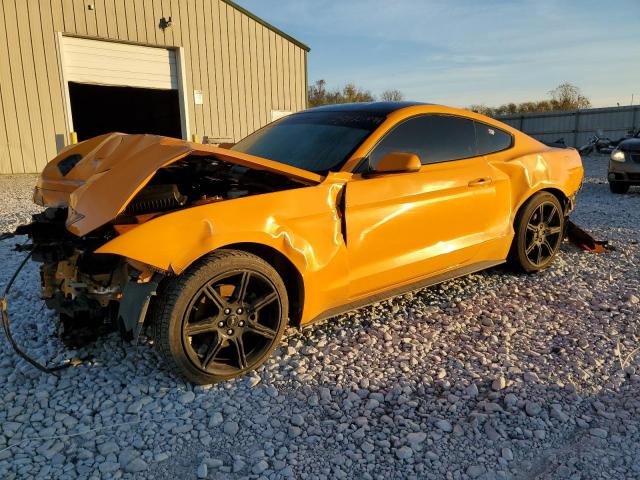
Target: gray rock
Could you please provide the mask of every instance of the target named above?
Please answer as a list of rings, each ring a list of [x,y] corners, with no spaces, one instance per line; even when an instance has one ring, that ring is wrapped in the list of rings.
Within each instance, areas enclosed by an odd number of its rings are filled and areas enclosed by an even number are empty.
[[[142,459],[140,458],[136,458],[130,462],[124,469],[126,472],[131,473],[138,473],[147,470],[148,466],[146,462]]]
[[[209,458],[205,459],[205,462],[209,468],[216,469],[222,467],[224,464],[223,460],[219,459],[214,459]]]
[[[372,410],[378,407],[380,404],[378,400],[372,398],[370,399],[369,399],[365,406],[365,409],[368,410]]]
[[[293,425],[301,427],[305,424],[304,417],[300,414],[294,414],[290,417],[290,421]]]
[[[423,432],[410,432],[412,433],[407,434],[406,438],[407,442],[411,445],[415,445],[423,443],[426,439],[427,438],[427,434]]]
[[[266,470],[268,469],[269,465],[266,460],[262,460],[260,461],[252,467],[252,473],[256,474],[256,475],[260,474]]]
[[[155,462],[160,463],[169,459],[169,455],[168,454],[164,452],[161,452],[154,455],[154,461],[157,461]]]
[[[64,443],[56,439],[50,447],[43,452],[40,453],[48,460],[50,460],[60,452],[63,451],[64,447]]]
[[[320,390],[320,399],[324,402],[326,403],[331,402],[332,398],[330,389],[323,386]]]
[[[541,407],[538,403],[531,401],[527,401],[525,405],[525,410],[528,416],[536,416],[542,411]]]
[[[514,406],[517,404],[518,400],[516,396],[514,394],[510,393],[506,395],[505,394],[504,402],[506,406]]]
[[[484,406],[485,411],[490,413],[502,411],[503,410],[501,406],[497,403],[493,402],[486,402]]]
[[[198,466],[197,471],[196,473],[198,478],[203,479],[207,478],[208,474],[208,469],[207,464],[204,462]]]
[[[474,383],[473,383],[469,385],[466,390],[466,394],[471,397],[474,398],[478,395],[478,388],[476,384]]]
[[[600,428],[590,428],[589,433],[593,436],[604,439],[608,436],[608,432],[606,429]]]
[[[440,419],[435,422],[435,426],[441,430],[448,433],[448,432],[452,432],[453,428],[451,424],[448,420]]]
[[[139,453],[134,449],[129,447],[124,449],[119,453],[118,457],[118,461],[121,467],[125,468],[135,459],[139,457]]]
[[[99,464],[98,469],[102,474],[117,472],[120,468],[120,467],[119,463],[115,462],[106,461],[104,462]]]
[[[239,472],[245,468],[246,467],[246,463],[241,459],[236,459],[233,464],[233,472],[235,473]]]
[[[483,465],[471,465],[466,469],[466,474],[470,477],[474,479],[479,477],[487,472],[486,467]]]
[[[119,447],[116,442],[112,441],[108,441],[106,442],[98,445],[97,448],[99,453],[104,456],[107,456],[108,454],[117,452],[119,449]]]
[[[238,432],[239,430],[239,426],[237,422],[232,421],[228,421],[224,423],[223,429],[225,433],[231,436],[235,436]]]
[[[410,458],[413,456],[413,449],[407,446],[403,446],[399,448],[397,448],[395,453],[398,458],[402,460]]]
[[[170,431],[174,434],[184,434],[189,432],[193,430],[193,425],[190,423],[184,423],[175,427]]]
[[[507,447],[505,447],[501,449],[501,457],[505,459],[507,461],[512,461],[514,458],[514,456],[511,449]]]
[[[195,400],[195,393],[191,391],[187,391],[181,395],[179,399],[180,403],[185,404],[189,404]]]
[[[553,404],[550,409],[550,415],[551,417],[556,419],[563,423],[567,421],[568,421],[569,417],[567,414],[562,411],[562,406],[559,404]]]
[[[221,412],[214,412],[211,416],[211,417],[208,424],[209,428],[213,428],[218,426],[222,424],[224,420],[223,416]]]
[[[130,404],[127,409],[127,413],[133,414],[137,414],[141,411],[143,406],[142,401],[138,400]]]

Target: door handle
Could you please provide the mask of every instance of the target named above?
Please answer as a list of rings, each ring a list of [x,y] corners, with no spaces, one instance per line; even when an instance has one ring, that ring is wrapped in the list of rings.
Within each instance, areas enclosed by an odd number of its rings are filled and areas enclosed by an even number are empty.
[[[488,177],[481,177],[483,178],[479,178],[469,181],[468,186],[471,187],[480,186],[484,186],[489,185],[492,181],[492,179]]]

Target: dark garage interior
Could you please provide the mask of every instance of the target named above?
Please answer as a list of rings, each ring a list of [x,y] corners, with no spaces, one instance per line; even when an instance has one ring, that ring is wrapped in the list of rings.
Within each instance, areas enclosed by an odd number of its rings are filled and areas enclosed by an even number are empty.
[[[179,99],[178,90],[168,90],[141,88],[97,85],[69,82],[69,90],[74,129],[77,133],[79,142],[108,132],[137,133],[149,133],[178,138],[182,138]]]

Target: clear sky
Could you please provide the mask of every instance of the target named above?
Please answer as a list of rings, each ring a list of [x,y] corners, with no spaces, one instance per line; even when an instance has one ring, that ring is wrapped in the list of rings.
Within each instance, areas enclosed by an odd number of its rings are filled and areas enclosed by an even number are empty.
[[[549,90],[566,81],[579,86],[595,106],[629,105],[634,94],[634,104],[640,104],[640,0],[449,0],[236,0],[239,4],[311,47],[309,58],[309,82],[324,78],[331,87],[353,82],[378,94],[386,89],[400,89],[407,99],[459,106],[482,103],[492,106],[512,101],[516,102],[546,98]]]

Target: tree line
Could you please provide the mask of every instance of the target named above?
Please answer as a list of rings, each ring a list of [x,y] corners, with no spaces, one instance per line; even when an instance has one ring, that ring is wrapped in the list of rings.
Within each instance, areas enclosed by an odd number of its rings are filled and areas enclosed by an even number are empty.
[[[489,116],[494,117],[511,114],[539,112],[562,111],[582,109],[591,107],[591,101],[581,92],[580,88],[566,81],[554,89],[548,92],[550,98],[541,100],[516,103],[511,102],[495,107],[489,107],[483,104],[475,104],[468,107],[469,110]]]
[[[472,111],[493,117],[504,115],[522,113],[575,110],[591,107],[591,102],[582,92],[580,88],[570,83],[566,82],[548,92],[550,98],[540,100],[517,103],[511,102],[495,107],[490,107],[483,104],[474,104],[467,108]],[[378,100],[387,101],[401,101],[405,99],[402,92],[396,89],[385,90],[378,99],[368,90],[350,82],[341,88],[328,89],[325,80],[320,79],[308,87],[308,103],[310,108],[324,105],[346,103],[369,102]]]
[[[308,91],[308,101],[309,107],[314,107],[332,104],[370,102],[378,100],[370,91],[357,86],[353,83],[349,83],[341,88],[327,89],[326,81],[322,79],[309,86]],[[379,99],[383,101],[401,101],[405,98],[399,90],[386,90],[380,95]]]

